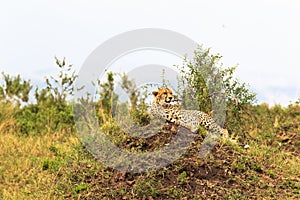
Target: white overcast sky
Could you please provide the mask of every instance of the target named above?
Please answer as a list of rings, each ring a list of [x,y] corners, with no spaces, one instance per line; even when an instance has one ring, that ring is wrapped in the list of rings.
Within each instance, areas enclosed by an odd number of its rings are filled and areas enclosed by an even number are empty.
[[[35,82],[57,71],[54,62],[54,55],[60,58],[65,57],[78,71],[85,60],[92,51],[103,42],[118,34],[128,31],[141,28],[160,28],[172,30],[183,34],[206,47],[210,47],[214,53],[219,53],[223,56],[222,61],[226,67],[239,64],[236,73],[237,78],[250,84],[251,88],[258,93],[259,102],[265,101],[271,104],[278,103],[287,105],[290,101],[294,102],[300,95],[300,63],[299,59],[300,49],[300,1],[296,0],[196,0],[148,0],[118,0],[43,0],[12,0],[0,2],[0,70],[13,75],[20,74],[25,78],[30,79]]]

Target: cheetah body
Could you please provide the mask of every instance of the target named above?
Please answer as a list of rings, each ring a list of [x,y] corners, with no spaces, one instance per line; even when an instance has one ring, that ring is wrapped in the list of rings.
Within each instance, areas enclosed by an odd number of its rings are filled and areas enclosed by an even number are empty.
[[[150,108],[150,112],[151,112],[153,116],[159,117],[164,119],[172,123],[185,127],[189,129],[193,132],[196,132],[199,128],[199,126],[203,126],[207,129],[209,133],[219,134],[224,135],[224,131],[214,120],[211,116],[201,111],[195,110],[185,110],[180,108],[182,107],[178,104],[171,104],[172,94],[171,90],[167,88],[161,88],[157,91],[154,91],[153,94],[155,97],[153,102]]]

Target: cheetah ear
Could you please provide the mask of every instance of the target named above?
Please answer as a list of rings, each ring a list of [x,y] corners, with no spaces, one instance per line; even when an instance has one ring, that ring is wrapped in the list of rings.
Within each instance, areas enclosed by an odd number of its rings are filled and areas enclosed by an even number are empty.
[[[152,93],[155,97],[156,96],[158,95],[158,91],[152,91]]]

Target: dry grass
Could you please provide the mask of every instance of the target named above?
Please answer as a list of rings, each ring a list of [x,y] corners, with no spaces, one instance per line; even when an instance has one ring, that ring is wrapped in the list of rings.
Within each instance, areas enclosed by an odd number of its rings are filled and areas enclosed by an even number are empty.
[[[13,105],[7,104],[3,104],[5,103],[0,102],[0,133],[10,132],[15,130],[16,125],[16,121],[14,117],[15,111],[16,110]]]
[[[5,134],[0,137],[0,155],[1,159],[0,168],[0,188],[2,199],[45,199],[45,196],[51,192],[51,186],[56,175],[55,173],[51,173],[49,170],[45,170],[45,162],[53,160],[54,162],[58,154],[52,149],[59,148],[62,154],[69,154],[79,142],[75,136],[70,136],[66,137],[65,135],[56,134],[40,136],[21,136],[13,134]],[[59,159],[57,164],[59,165]]]

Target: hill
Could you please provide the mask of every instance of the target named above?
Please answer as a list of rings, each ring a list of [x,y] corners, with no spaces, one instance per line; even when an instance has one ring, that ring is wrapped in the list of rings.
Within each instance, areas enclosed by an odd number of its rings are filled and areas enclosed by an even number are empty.
[[[1,123],[0,154],[1,159],[0,170],[0,199],[7,199],[295,199],[300,198],[300,170],[299,166],[300,158],[300,105],[295,105],[284,108],[277,106],[270,108],[266,105],[250,106],[247,113],[243,115],[243,123],[240,133],[232,133],[243,137],[238,138],[238,144],[220,141],[206,158],[198,158],[198,151],[204,138],[198,133],[189,149],[180,159],[163,169],[152,172],[133,174],[116,170],[104,165],[93,157],[89,153],[83,146],[74,132],[56,132],[40,135],[22,135],[15,132],[9,132],[7,128],[15,123],[8,118]],[[166,126],[159,134],[147,139],[134,139],[122,138],[118,143],[128,149],[153,150],[167,144],[175,136],[174,127]],[[6,113],[10,109],[6,108]]]

